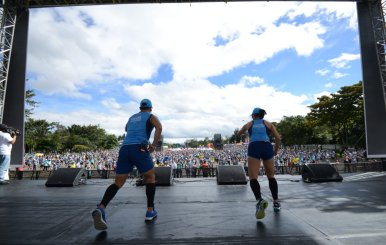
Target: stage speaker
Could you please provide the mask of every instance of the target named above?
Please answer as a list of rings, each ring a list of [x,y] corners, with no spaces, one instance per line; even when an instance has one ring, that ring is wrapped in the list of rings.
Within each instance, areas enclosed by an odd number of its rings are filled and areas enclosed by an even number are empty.
[[[155,176],[156,186],[168,186],[172,185],[173,181],[172,169],[170,166],[166,166],[164,167],[155,167]]]
[[[84,168],[59,168],[59,169],[53,172],[48,178],[45,185],[48,187],[71,187],[76,185],[83,184],[85,183],[87,178],[86,171]]]
[[[218,166],[217,167],[217,184],[220,185],[230,185],[243,184],[247,184],[247,180],[245,171],[243,167],[241,166],[235,166],[229,165],[231,166],[225,165],[220,165]]]
[[[328,164],[317,164],[312,163],[304,165],[301,171],[303,182],[309,183],[314,182],[325,182],[336,181],[338,182],[343,180],[343,178],[332,165]]]
[[[161,135],[156,145],[155,151],[158,152],[162,151],[163,147],[163,135]]]

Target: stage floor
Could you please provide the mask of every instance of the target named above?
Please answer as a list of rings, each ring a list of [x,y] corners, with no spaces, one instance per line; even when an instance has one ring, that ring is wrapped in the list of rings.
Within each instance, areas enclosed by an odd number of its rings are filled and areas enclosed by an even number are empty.
[[[270,203],[264,219],[257,221],[254,216],[255,208],[255,201],[249,185],[217,185],[215,178],[199,179],[177,179],[173,186],[157,187],[155,204],[159,214],[157,219],[150,223],[144,222],[146,199],[144,186],[137,187],[134,182],[128,182],[118,193],[107,209],[108,230],[100,232],[94,229],[91,214],[97,202],[99,202],[106,188],[113,180],[90,179],[86,184],[73,187],[45,187],[45,180],[12,180],[10,185],[0,185],[0,244],[166,244],[322,244],[345,244],[350,245],[361,244],[385,244],[386,236],[386,172],[370,172],[368,173],[343,174],[344,182],[312,183],[308,184],[301,181],[301,176],[281,175],[277,176],[282,209],[280,213],[274,213],[267,178],[264,176],[259,178],[263,195]]]

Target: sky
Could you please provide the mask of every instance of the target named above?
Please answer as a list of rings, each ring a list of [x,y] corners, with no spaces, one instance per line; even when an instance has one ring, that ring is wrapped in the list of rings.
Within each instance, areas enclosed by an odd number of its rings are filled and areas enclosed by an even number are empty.
[[[187,139],[213,137],[217,132],[224,136],[231,136],[236,128],[240,128],[250,119],[253,108],[260,107],[267,111],[266,120],[277,123],[285,116],[306,115],[309,111],[309,105],[316,103],[319,96],[334,93],[344,86],[355,84],[362,79],[356,6],[354,2],[231,2],[227,3],[215,3],[135,4],[31,9],[30,14],[27,62],[27,88],[35,91],[39,105],[34,111],[33,118],[56,122],[66,126],[76,125],[98,125],[110,134],[121,135],[125,133],[124,128],[129,116],[139,111],[139,102],[145,97],[153,102],[153,114],[159,118],[163,126],[164,141],[170,143],[183,142]]]

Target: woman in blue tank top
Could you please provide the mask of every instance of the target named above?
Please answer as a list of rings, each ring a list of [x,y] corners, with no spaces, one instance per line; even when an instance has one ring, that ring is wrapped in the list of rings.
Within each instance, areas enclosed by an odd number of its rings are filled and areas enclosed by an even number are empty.
[[[265,210],[269,203],[261,197],[260,185],[257,180],[262,160],[269,183],[269,187],[273,198],[273,207],[276,212],[280,211],[280,204],[278,198],[278,187],[277,182],[274,176],[275,171],[274,158],[278,151],[280,146],[280,136],[273,124],[263,119],[266,113],[262,108],[254,108],[252,114],[252,120],[245,124],[238,133],[237,136],[239,137],[248,131],[249,135],[248,156],[248,172],[251,188],[257,201],[255,215],[257,219],[262,219],[265,215]],[[270,141],[269,135],[273,136],[275,140],[275,146],[273,147]]]

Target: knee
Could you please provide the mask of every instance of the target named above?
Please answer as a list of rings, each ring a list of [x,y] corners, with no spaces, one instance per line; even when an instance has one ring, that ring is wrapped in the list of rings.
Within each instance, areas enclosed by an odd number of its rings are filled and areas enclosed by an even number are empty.
[[[119,189],[123,186],[125,182],[119,181],[115,181],[114,186],[115,184],[118,189]]]
[[[275,173],[270,173],[266,172],[267,178],[270,179],[275,179],[274,174]]]
[[[152,174],[148,174],[144,175],[145,183],[155,183],[155,175],[154,173]]]
[[[125,183],[128,176],[124,176],[126,177],[116,177],[114,184],[119,188],[121,188]]]

